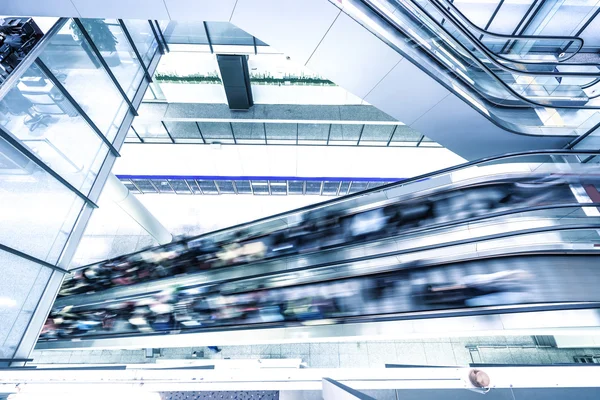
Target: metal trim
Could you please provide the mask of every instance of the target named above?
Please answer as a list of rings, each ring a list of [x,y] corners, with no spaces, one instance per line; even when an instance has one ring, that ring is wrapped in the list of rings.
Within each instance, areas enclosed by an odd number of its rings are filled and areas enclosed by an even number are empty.
[[[175,141],[171,135],[164,121],[161,120],[161,123],[170,139],[173,144],[175,143]]]
[[[134,116],[138,116],[137,110],[135,108],[110,68],[104,59],[99,50],[93,41],[89,34],[85,29],[79,18],[73,18],[73,20],[96,56],[109,76],[127,104],[130,110]]]
[[[10,253],[14,255],[35,263],[39,264],[43,266],[62,273],[66,274],[70,273],[67,270],[45,261],[41,260],[37,258],[5,245],[0,244],[0,250]]]
[[[203,21],[203,24],[209,47],[211,54],[214,54],[214,50],[210,36],[206,21]]]
[[[77,189],[70,183],[52,169],[40,159],[17,139],[14,137],[0,125],[0,137],[5,140],[41,168],[82,199],[93,208],[98,208],[98,206],[90,199]]]
[[[167,42],[163,34],[159,24],[157,20],[153,20],[156,25],[156,30],[157,30],[162,41],[166,50],[166,52],[170,52],[170,50]]]
[[[99,138],[107,145],[111,153],[116,157],[120,157],[119,153],[113,145],[81,107],[79,104],[62,84],[54,75],[50,69],[44,64],[42,60],[38,58],[35,63],[57,88],[61,93],[71,104]]]
[[[130,126],[130,128],[135,134],[137,136],[141,143],[145,143],[143,139],[137,132],[132,123]]]
[[[201,138],[203,142],[203,144],[206,144],[207,143],[204,137],[197,121],[196,120],[195,124],[197,128]]]
[[[399,125],[396,125],[392,132],[392,134],[390,136],[389,140],[387,142],[386,147],[389,147],[392,140],[396,132]]]
[[[117,19],[129,43],[140,63],[143,69],[146,79],[149,83],[152,82],[152,77],[151,77],[147,68],[140,54],[138,49],[133,40],[123,19]]]
[[[156,41],[158,46],[159,52],[163,55],[165,54],[165,50],[161,41],[159,37],[151,20],[148,20],[148,22],[150,26]]]

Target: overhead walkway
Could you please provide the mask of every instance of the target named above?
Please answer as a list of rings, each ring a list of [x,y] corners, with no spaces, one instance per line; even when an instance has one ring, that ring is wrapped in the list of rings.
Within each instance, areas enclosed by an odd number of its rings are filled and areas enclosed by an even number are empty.
[[[493,314],[493,325],[464,325],[487,330],[499,329],[498,320],[504,314],[537,312],[549,319],[543,327],[594,327],[599,299],[596,288],[600,220],[595,196],[600,179],[595,170],[567,162],[578,154],[567,152],[547,151],[502,156],[462,165],[280,215],[81,268],[65,282],[38,344],[42,348],[114,345],[121,339],[130,344],[143,339],[155,345],[168,334],[205,335],[235,329],[240,339],[249,340],[239,329],[264,328],[266,337],[281,329],[293,336],[302,332],[310,337],[318,324],[316,335],[360,335],[383,324],[444,317],[462,318]],[[551,316],[569,310],[584,319],[562,320]],[[169,335],[168,344],[179,343],[176,335]],[[527,329],[527,320],[523,320],[518,329]]]

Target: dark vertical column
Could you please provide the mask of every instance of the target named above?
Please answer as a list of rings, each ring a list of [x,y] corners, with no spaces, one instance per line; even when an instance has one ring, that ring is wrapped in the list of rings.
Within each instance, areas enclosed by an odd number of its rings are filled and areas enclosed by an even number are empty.
[[[243,55],[217,55],[217,61],[219,66],[220,72],[228,103],[230,109],[235,110],[247,110],[253,106],[253,99],[251,90],[248,65],[247,60],[247,56]]]

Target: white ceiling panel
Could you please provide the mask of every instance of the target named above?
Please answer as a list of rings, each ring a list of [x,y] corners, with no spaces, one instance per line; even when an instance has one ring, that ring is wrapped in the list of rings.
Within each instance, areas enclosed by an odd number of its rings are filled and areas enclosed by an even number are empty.
[[[294,62],[304,65],[311,55],[339,13],[339,9],[326,0],[238,0],[231,21],[236,26],[253,35],[262,41],[290,56]]]
[[[0,2],[0,15],[9,16],[40,16],[63,17],[78,17],[79,15],[78,11],[70,0],[55,0],[51,1],[39,0],[4,0]]]
[[[449,91],[409,61],[404,59],[394,67],[392,71],[368,94],[365,100],[374,106],[406,124],[410,125],[437,103],[450,93]]]
[[[183,20],[206,21],[229,21],[235,5],[236,0],[220,0],[216,1],[212,0],[164,0],[166,6],[171,20]]]
[[[569,140],[561,138],[528,136],[512,133],[497,126],[457,96],[451,93],[410,126],[468,160],[473,160],[481,157],[511,152],[549,148],[559,148]]]
[[[71,0],[83,18],[110,18],[133,19],[147,19],[168,20],[169,16],[163,0]]]
[[[364,98],[391,69],[403,58],[387,45],[346,14],[341,13],[307,64],[310,69],[324,76],[359,97]]]

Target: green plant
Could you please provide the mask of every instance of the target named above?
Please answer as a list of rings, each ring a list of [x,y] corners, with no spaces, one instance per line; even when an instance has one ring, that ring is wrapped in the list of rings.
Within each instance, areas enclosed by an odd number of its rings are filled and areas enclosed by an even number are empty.
[[[109,25],[103,19],[80,19],[81,22],[86,31],[100,51],[107,51],[112,53],[116,51],[117,39],[110,29]],[[70,28],[79,41],[85,42],[85,39],[82,33],[73,21]]]
[[[222,83],[220,77],[216,74],[206,75],[194,74],[190,75],[182,76],[176,74],[168,73],[156,73],[155,78],[157,82],[172,83],[181,83],[204,84],[218,84]]]

